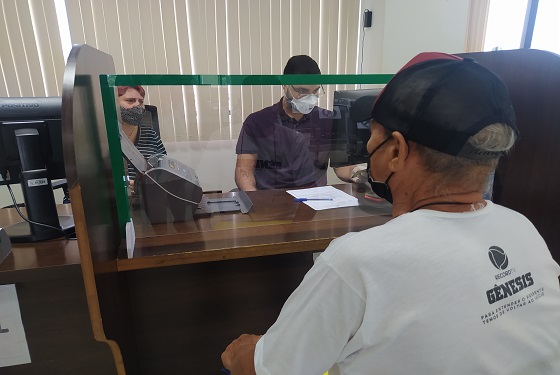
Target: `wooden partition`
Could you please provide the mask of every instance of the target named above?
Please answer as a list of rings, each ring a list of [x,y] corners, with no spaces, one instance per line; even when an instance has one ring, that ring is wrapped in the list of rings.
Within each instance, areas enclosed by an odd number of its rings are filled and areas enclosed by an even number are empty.
[[[63,143],[67,178],[75,223],[85,287],[94,336],[98,340],[107,343],[112,350],[117,370],[121,374],[125,373],[124,361],[127,361],[132,370],[135,363],[135,355],[133,331],[129,329],[127,294],[116,269],[116,259],[121,240],[117,221],[116,204],[111,169],[99,79],[99,75],[114,73],[115,69],[112,57],[87,45],[75,45],[70,53],[64,75],[62,99],[62,113]]]
[[[494,193],[494,201],[522,213],[532,221],[547,243],[556,261],[560,263],[560,174],[556,171],[560,163],[560,56],[554,53],[537,50],[523,49],[516,50],[473,53],[460,55],[474,58],[477,62],[498,74],[508,86],[516,115],[520,138],[510,154],[502,159],[496,173]]]

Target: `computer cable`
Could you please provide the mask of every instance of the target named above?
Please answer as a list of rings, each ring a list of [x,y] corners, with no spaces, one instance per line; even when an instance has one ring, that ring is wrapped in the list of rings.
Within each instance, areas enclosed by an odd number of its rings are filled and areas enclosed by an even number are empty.
[[[147,177],[153,182],[160,188],[165,192],[170,195],[177,199],[196,205],[200,204],[198,203],[200,202],[195,202],[178,196],[170,192],[162,186],[152,177],[148,174],[147,173],[143,175]]]
[[[14,206],[14,207],[21,218],[28,223],[44,227],[55,230],[61,232],[64,236],[66,240],[70,239],[70,235],[60,228],[45,224],[33,221],[26,218],[20,210],[16,199],[10,185],[6,185],[7,187],[13,202]]]

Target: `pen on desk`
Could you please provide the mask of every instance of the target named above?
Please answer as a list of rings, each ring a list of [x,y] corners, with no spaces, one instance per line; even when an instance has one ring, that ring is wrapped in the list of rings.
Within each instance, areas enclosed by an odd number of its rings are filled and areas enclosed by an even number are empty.
[[[331,201],[334,199],[332,198],[294,198],[295,203],[296,202],[313,201]]]

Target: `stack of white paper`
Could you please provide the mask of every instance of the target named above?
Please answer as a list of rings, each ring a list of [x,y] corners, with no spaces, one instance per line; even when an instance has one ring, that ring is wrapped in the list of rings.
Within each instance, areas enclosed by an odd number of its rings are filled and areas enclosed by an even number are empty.
[[[358,199],[332,186],[324,186],[322,187],[294,190],[288,190],[287,192],[295,198],[309,199],[303,202],[315,210],[322,210],[336,208],[358,206]]]

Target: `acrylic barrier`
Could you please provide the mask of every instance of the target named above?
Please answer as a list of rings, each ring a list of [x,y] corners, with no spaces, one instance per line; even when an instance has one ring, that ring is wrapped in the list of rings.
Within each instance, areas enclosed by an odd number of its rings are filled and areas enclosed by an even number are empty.
[[[131,210],[119,133],[115,86],[141,84],[147,89],[146,103],[157,107],[157,126],[168,155],[195,170],[204,194],[209,199],[231,199],[234,194],[235,149],[243,122],[249,114],[278,102],[283,92],[281,85],[322,84],[326,93],[319,100],[319,107],[331,109],[335,89],[355,89],[361,83],[340,75],[337,82],[294,80],[265,83],[254,81],[249,85],[232,84],[233,78],[169,76],[106,76],[115,71],[111,57],[86,45],[74,47],[67,65],[66,73],[63,93],[64,121],[65,146],[66,166],[90,315],[95,338],[108,344],[112,350],[119,373],[173,373],[213,374],[219,372],[221,351],[241,332],[265,332],[276,319],[283,304],[313,264],[311,253],[324,250],[333,239],[346,233],[381,225],[391,218],[380,209],[367,210],[364,206],[315,211],[304,202],[297,202],[282,189],[247,191],[253,205],[248,213],[212,214],[190,221],[138,226],[134,258],[123,257],[119,230],[134,216],[135,227],[142,219],[137,209]],[[560,111],[556,98],[560,96],[560,56],[530,49],[476,53],[467,55],[499,74],[509,87],[521,136],[513,151],[501,161],[495,176],[494,201],[525,214],[542,234],[557,261],[560,247],[558,190],[560,174],[551,172],[550,165],[560,164],[560,129],[557,125]],[[339,190],[359,198],[365,195],[359,184],[336,184]],[[374,80],[380,76],[363,76],[363,83],[383,84]],[[201,93],[205,90],[215,96],[208,101]],[[106,105],[100,105],[101,85]],[[112,141],[110,156],[106,137]],[[120,199],[115,201],[115,189]]]
[[[252,201],[245,192],[257,190],[287,190],[318,187],[344,183],[357,184],[366,193],[365,163],[367,159],[366,143],[369,138],[369,122],[357,117],[353,107],[357,101],[377,96],[383,86],[393,76],[388,74],[369,75],[253,75],[245,76],[203,75],[101,75],[100,81],[121,234],[130,219],[136,224],[136,236],[141,237],[156,233],[152,226],[167,224],[165,232],[176,223],[190,222],[198,218],[233,212],[249,213]],[[129,88],[120,98],[116,86],[142,86],[145,93],[146,112],[135,119],[124,101],[128,93],[136,93]]]

